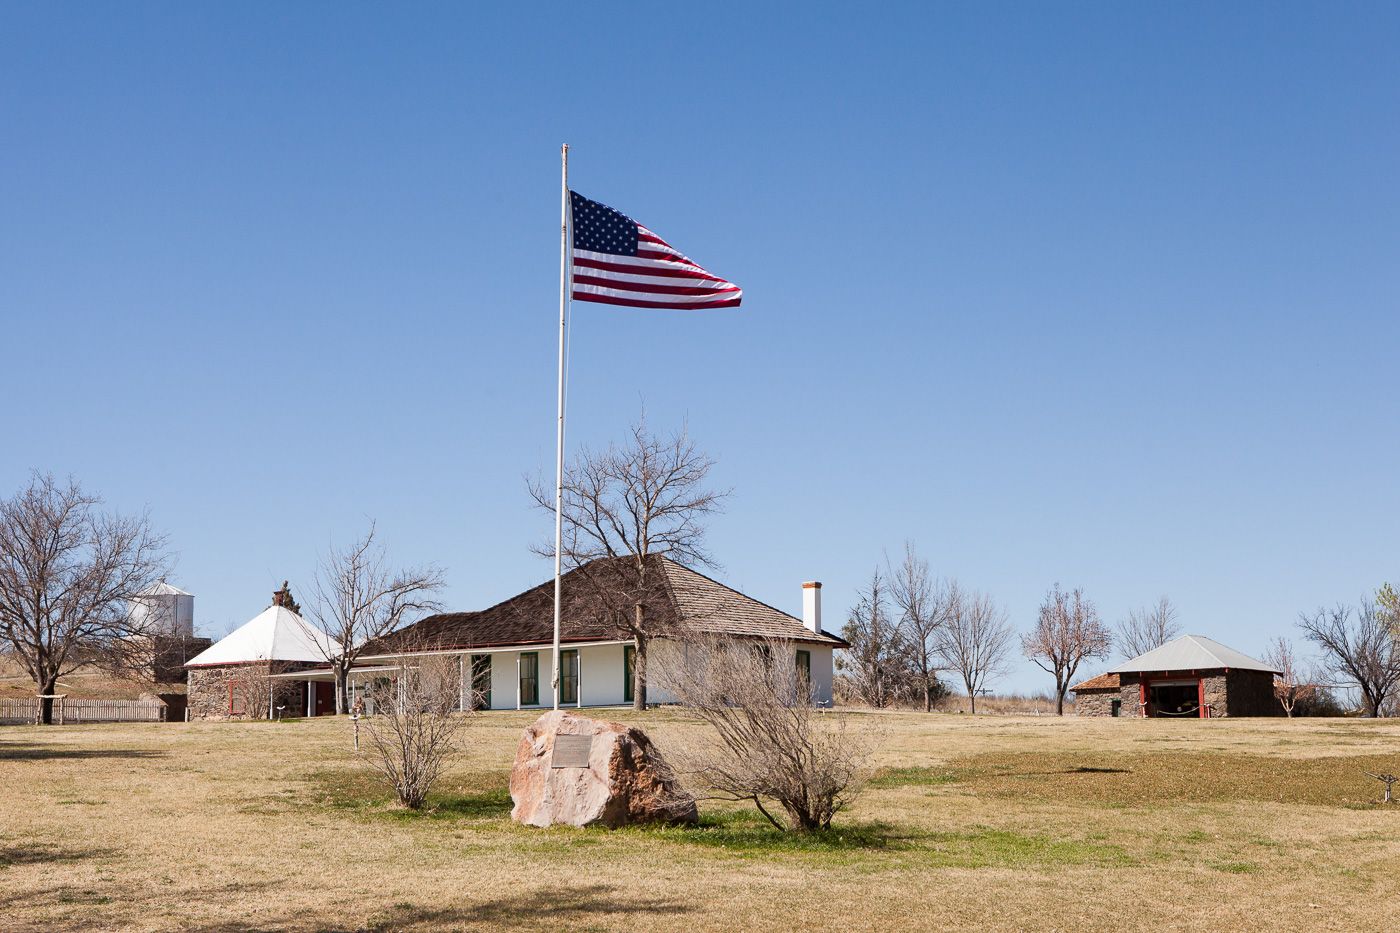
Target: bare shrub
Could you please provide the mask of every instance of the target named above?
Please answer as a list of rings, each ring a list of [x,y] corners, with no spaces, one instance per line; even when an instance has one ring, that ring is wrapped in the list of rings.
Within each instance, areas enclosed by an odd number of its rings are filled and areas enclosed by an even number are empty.
[[[678,756],[679,769],[722,799],[752,802],[776,828],[805,831],[825,829],[858,792],[858,779],[868,759],[869,746],[847,731],[845,718],[817,710],[811,685],[797,669],[793,644],[783,640],[707,638],[692,638],[683,643],[683,661],[665,666],[659,675],[665,689],[714,729],[713,740],[692,745]],[[786,826],[774,816],[764,801],[776,802],[786,814]]]
[[[271,717],[271,707],[273,695],[273,686],[267,667],[262,664],[251,664],[236,667],[228,679],[231,703],[231,712],[236,715],[242,715],[249,719],[267,719]]]
[[[1273,692],[1288,717],[1292,718],[1298,705],[1309,700],[1318,689],[1300,669],[1290,642],[1282,637],[1276,637],[1264,655],[1265,663],[1274,668]]]
[[[447,655],[404,656],[371,685],[368,692],[373,701],[374,715],[362,722],[366,740],[365,761],[387,782],[405,808],[421,809],[434,783],[459,750],[458,736],[466,724],[466,713],[457,713],[461,687],[461,669],[457,657]]]

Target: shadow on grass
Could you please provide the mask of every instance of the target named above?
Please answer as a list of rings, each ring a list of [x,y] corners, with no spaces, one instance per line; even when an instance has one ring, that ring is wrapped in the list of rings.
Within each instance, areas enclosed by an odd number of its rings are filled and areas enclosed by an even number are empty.
[[[150,759],[168,757],[168,753],[161,751],[115,748],[110,749],[76,748],[58,745],[19,745],[0,743],[0,761],[111,759]]]
[[[42,864],[67,864],[93,859],[111,858],[119,854],[116,850],[105,848],[65,848],[49,844],[23,845],[0,844],[0,869],[16,866]]]
[[[324,933],[348,933],[362,931],[434,930],[472,928],[505,929],[564,927],[589,928],[607,919],[640,915],[649,917],[682,915],[693,911],[694,907],[675,898],[650,895],[605,884],[551,886],[547,891],[533,889],[467,906],[434,906],[399,903],[382,912],[366,924],[325,924],[312,927]],[[246,919],[223,923],[184,927],[200,933],[232,933],[249,929]],[[258,928],[305,928],[307,917],[298,915],[281,918],[259,918]],[[644,929],[647,923],[632,921]]]
[[[830,829],[804,832],[779,831],[755,812],[737,810],[704,813],[695,826],[638,826],[603,832],[622,837],[633,834],[679,843],[711,847],[745,853],[829,852],[894,849],[904,847],[912,837],[899,833],[889,824],[874,822],[839,823]]]

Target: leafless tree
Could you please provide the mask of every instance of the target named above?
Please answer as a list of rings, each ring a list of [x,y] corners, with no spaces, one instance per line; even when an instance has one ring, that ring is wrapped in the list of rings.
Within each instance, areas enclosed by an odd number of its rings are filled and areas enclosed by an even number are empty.
[[[907,682],[910,671],[910,653],[907,649],[905,638],[889,609],[888,588],[884,577],[878,567],[858,596],[857,604],[852,608],[841,635],[852,646],[842,651],[836,660],[836,665],[849,681],[854,693],[871,706],[882,709],[894,702],[902,685]]]
[[[85,493],[74,479],[61,484],[50,475],[34,474],[28,486],[9,499],[0,500],[0,647],[12,655],[32,678],[40,695],[54,694],[57,680],[80,666],[119,654],[127,638],[147,635],[145,616],[131,611],[133,600],[167,573],[166,538],[153,532],[146,516],[126,517],[100,512],[101,498]],[[52,723],[52,700],[40,703],[40,722]]]
[[[1088,658],[1101,658],[1107,656],[1112,644],[1111,636],[1092,603],[1079,588],[1067,593],[1057,583],[1047,595],[1041,607],[1035,628],[1021,637],[1024,655],[1044,670],[1054,675],[1056,683],[1056,713],[1063,716],[1065,696],[1081,663]]]
[[[953,584],[954,598],[947,623],[939,629],[937,652],[943,666],[960,674],[969,698],[971,713],[976,714],[976,698],[989,680],[1005,673],[1015,634],[1005,614],[989,596],[973,591],[965,591]]]
[[[1301,702],[1305,702],[1313,696],[1317,689],[1316,685],[1301,671],[1294,654],[1292,646],[1288,639],[1277,636],[1269,646],[1264,656],[1265,663],[1275,669],[1273,684],[1274,693],[1289,718],[1293,717],[1295,707]]]
[[[422,807],[436,780],[460,749],[458,738],[468,720],[469,712],[457,712],[461,687],[459,660],[450,655],[416,654],[400,657],[391,670],[382,672],[368,690],[375,713],[360,724],[366,738],[364,760],[388,783],[403,806],[416,810]]]
[[[1385,716],[1388,704],[1400,686],[1400,641],[1370,599],[1363,599],[1358,610],[1340,604],[1332,610],[1319,609],[1311,615],[1303,614],[1298,622],[1306,637],[1322,648],[1326,673],[1335,685],[1354,687],[1360,692],[1364,710],[1372,717]]]
[[[932,577],[926,560],[918,556],[912,543],[906,541],[903,561],[891,570],[889,590],[894,606],[898,609],[902,643],[907,651],[913,676],[921,690],[925,711],[932,711],[935,696],[940,692],[937,676],[940,666],[939,647],[942,633],[959,598],[956,583],[943,584]]]
[[[271,679],[269,666],[266,662],[241,665],[232,671],[227,681],[230,692],[231,707],[230,712],[251,719],[260,720],[273,718],[274,713],[272,708],[274,687]]]
[[[651,641],[668,630],[668,618],[662,613],[648,611],[648,603],[657,603],[661,582],[653,557],[662,555],[685,566],[717,567],[705,544],[705,518],[719,511],[729,492],[708,489],[707,480],[715,461],[696,447],[685,427],[666,437],[651,432],[644,418],[631,427],[626,442],[601,452],[584,449],[566,470],[563,479],[562,564],[580,583],[574,598],[580,609],[608,621],[620,637],[631,638],[634,644],[633,699],[637,711],[647,707],[647,657]],[[552,514],[555,508],[555,489],[537,479],[529,483],[529,495],[537,507]],[[554,557],[552,544],[535,549],[543,556]],[[559,687],[556,670],[551,681],[556,695]]]
[[[696,636],[682,642],[684,663],[665,666],[657,675],[662,687],[714,729],[714,740],[681,751],[678,765],[721,798],[752,802],[774,827],[805,831],[828,828],[834,815],[847,805],[859,789],[858,779],[869,756],[869,744],[846,730],[845,717],[818,711],[812,686],[797,668],[793,643],[780,640],[746,640]],[[786,827],[764,803],[776,802],[786,815]]]
[[[1117,625],[1117,641],[1120,654],[1126,659],[1132,659],[1165,644],[1180,635],[1181,630],[1177,620],[1177,610],[1166,595],[1160,597],[1155,605],[1129,611],[1127,618]]]
[[[348,547],[333,547],[321,563],[312,586],[309,613],[311,620],[330,636],[331,648],[326,659],[335,673],[336,713],[342,714],[348,711],[348,674],[366,646],[398,629],[416,615],[441,609],[440,604],[431,596],[443,586],[443,571],[433,566],[396,570],[390,567],[385,549],[376,542],[376,526],[372,522],[367,532]]]

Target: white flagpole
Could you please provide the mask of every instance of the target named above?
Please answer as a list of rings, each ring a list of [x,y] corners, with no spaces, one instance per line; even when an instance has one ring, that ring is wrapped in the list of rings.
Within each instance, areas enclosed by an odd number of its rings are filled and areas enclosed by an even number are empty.
[[[553,709],[558,710],[560,706],[561,582],[562,560],[562,508],[564,463],[565,345],[567,321],[569,229],[568,144],[561,146],[562,177],[561,210],[560,304],[560,325],[558,351],[558,382],[556,484],[556,513],[554,547],[555,574],[554,594],[552,668]]]

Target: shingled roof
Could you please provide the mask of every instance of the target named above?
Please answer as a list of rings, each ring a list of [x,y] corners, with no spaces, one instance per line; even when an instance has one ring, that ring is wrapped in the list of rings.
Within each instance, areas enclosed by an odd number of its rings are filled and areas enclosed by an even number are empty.
[[[658,632],[679,630],[746,637],[767,637],[845,647],[845,641],[829,633],[813,634],[800,620],[662,556],[650,557],[648,595],[642,600]],[[552,643],[553,633],[553,580],[481,611],[436,614],[365,646],[362,658],[404,650],[481,648]],[[599,591],[606,590],[616,561],[599,560],[567,573],[562,578],[561,642],[566,643],[615,640],[621,638],[600,607]]]
[[[1117,673],[1105,673],[1070,687],[1069,690],[1075,692],[1087,692],[1099,690],[1112,690],[1116,691],[1120,689],[1120,679]]]

